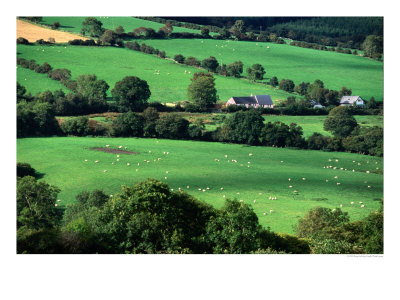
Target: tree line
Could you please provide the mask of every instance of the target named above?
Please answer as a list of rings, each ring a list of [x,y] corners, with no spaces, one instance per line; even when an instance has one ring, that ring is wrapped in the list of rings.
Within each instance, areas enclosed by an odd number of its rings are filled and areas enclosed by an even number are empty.
[[[383,209],[377,210],[362,220],[350,222],[347,213],[338,208],[333,210],[320,207],[313,208],[298,222],[295,235],[275,233],[268,228],[263,228],[251,206],[240,201],[227,199],[222,208],[217,209],[191,196],[183,191],[173,192],[166,183],[151,179],[128,186],[122,186],[119,194],[107,195],[101,190],[83,191],[76,196],[76,203],[61,208],[57,196],[61,189],[42,181],[38,181],[30,174],[24,174],[19,170],[31,165],[20,163],[17,167],[17,253],[26,254],[89,254],[93,253],[108,254],[162,253],[167,254],[261,254],[357,253],[383,253]]]

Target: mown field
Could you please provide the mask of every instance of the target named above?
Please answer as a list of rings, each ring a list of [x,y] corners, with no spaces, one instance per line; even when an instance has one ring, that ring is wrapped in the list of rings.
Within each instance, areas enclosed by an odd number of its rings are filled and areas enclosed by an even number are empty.
[[[311,208],[318,205],[334,209],[342,204],[342,209],[348,212],[352,220],[360,219],[379,207],[379,201],[383,196],[382,158],[371,157],[353,154],[243,146],[230,144],[152,139],[122,138],[81,138],[59,137],[55,138],[26,138],[17,140],[17,161],[30,163],[40,174],[41,179],[62,189],[58,197],[63,205],[73,203],[76,195],[83,190],[101,189],[112,195],[119,191],[122,184],[130,185],[145,178],[156,178],[169,184],[174,191],[182,190],[217,207],[221,207],[226,198],[235,198],[252,205],[263,226],[270,226],[273,231],[293,233],[292,226]],[[116,149],[121,146],[139,154],[117,156],[113,154],[91,150],[94,147],[104,147],[108,145]],[[360,200],[366,207],[361,208]],[[276,196],[276,200],[269,199]]]
[[[343,85],[352,89],[354,95],[359,95],[364,99],[368,100],[373,96],[378,102],[383,100],[383,63],[359,56],[309,49],[282,44],[229,41],[178,39],[172,40],[146,40],[145,43],[159,49],[165,50],[168,55],[172,57],[177,54],[181,54],[186,57],[193,56],[201,60],[210,56],[215,56],[220,63],[229,64],[238,60],[244,62],[244,69],[256,63],[262,64],[266,71],[266,79],[276,75],[279,79],[291,79],[297,84],[303,82],[313,82],[317,79],[322,80],[328,89],[340,90]]]
[[[96,74],[99,79],[103,79],[111,86],[108,93],[111,97],[111,91],[117,81],[121,80],[126,76],[136,76],[148,82],[152,94],[149,101],[156,101],[164,103],[187,100],[187,89],[195,72],[202,71],[196,68],[178,64],[172,61],[159,58],[155,56],[131,50],[108,47],[92,47],[61,45],[44,46],[38,45],[17,45],[18,56],[27,59],[33,59],[40,64],[47,62],[54,68],[66,68],[72,71],[72,79],[83,74]],[[238,95],[243,96],[254,94],[270,94],[273,99],[288,99],[289,93],[261,84],[254,84],[247,80],[231,78],[215,75],[214,74],[217,92],[221,102],[225,103],[230,97]],[[25,86],[29,92],[31,89],[44,91],[48,89],[48,80],[34,84],[24,81],[24,74],[35,71],[26,70],[21,74],[22,68],[17,68],[17,81]]]

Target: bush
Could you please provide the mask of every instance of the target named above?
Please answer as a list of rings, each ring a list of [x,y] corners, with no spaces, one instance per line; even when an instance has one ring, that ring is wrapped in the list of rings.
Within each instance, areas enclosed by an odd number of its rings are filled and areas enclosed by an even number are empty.
[[[182,139],[188,137],[188,132],[189,122],[185,119],[178,115],[173,113],[171,114],[164,114],[156,121],[156,125],[155,129],[158,136],[162,138],[177,139]]]
[[[139,137],[143,136],[144,121],[143,117],[142,117],[135,113],[131,111],[121,114],[113,120],[112,127],[112,135],[116,136],[131,137]]]
[[[23,44],[28,45],[30,44],[28,40],[22,37],[18,37],[20,38],[17,38],[17,44]]]
[[[17,162],[17,177],[31,176],[34,177],[36,172],[34,168],[32,168],[30,164],[21,162]]]
[[[89,118],[81,116],[83,117],[72,118],[62,123],[60,127],[61,127],[62,132],[66,135],[81,136],[85,136],[88,134],[89,130],[88,122]]]
[[[67,69],[63,68],[65,69],[56,69],[52,70],[48,73],[48,77],[54,80],[56,80],[61,81],[70,79],[71,75],[71,71]]]
[[[183,55],[179,54],[178,54],[174,56],[174,60],[178,63],[183,64],[185,61],[185,57]]]

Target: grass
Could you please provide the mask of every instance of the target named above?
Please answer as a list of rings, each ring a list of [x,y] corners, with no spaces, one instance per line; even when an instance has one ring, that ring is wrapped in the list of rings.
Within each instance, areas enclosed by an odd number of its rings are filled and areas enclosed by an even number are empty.
[[[108,47],[91,47],[62,45],[44,46],[37,45],[33,46],[18,45],[18,56],[27,59],[33,59],[40,64],[47,62],[54,68],[66,68],[72,71],[72,79],[83,74],[96,74],[99,79],[104,79],[110,86],[108,96],[117,81],[121,80],[126,76],[136,76],[148,82],[151,92],[150,102],[155,101],[166,103],[187,100],[187,89],[195,72],[202,71],[196,68],[178,64],[169,60],[159,58],[155,56],[131,50]],[[217,91],[221,102],[225,102],[231,97],[237,95],[264,94],[270,94],[273,99],[286,99],[291,94],[262,84],[254,84],[247,80],[231,78],[215,75]],[[35,88],[43,91],[47,89],[47,80],[34,86]],[[17,69],[17,79],[21,84],[21,68]],[[156,75],[154,70],[159,70],[161,75]],[[192,74],[184,73],[185,69]]]
[[[215,56],[220,63],[229,64],[238,60],[244,62],[244,70],[256,63],[260,63],[265,69],[267,78],[277,75],[278,79],[292,79],[296,85],[302,82],[313,82],[317,79],[322,80],[328,89],[340,90],[343,85],[352,89],[354,95],[359,95],[364,99],[368,100],[373,96],[378,101],[383,101],[383,63],[366,58],[358,56],[291,46],[286,44],[260,43],[236,41],[226,41],[201,39],[193,40],[176,39],[172,40],[145,40],[146,43],[156,48],[164,50],[172,57],[179,53],[186,57],[193,56],[201,60],[210,56]]]
[[[157,31],[164,26],[164,24],[132,17],[95,17],[103,23],[102,28],[114,30],[119,26],[122,26],[126,32],[131,32],[135,29],[141,27],[151,28]],[[82,24],[87,17],[62,17],[58,16],[56,17],[43,17],[41,24],[48,25],[52,26],[55,22],[59,22],[61,26],[59,29],[63,31],[80,34],[82,28]],[[196,30],[187,28],[173,26],[173,32],[181,32],[200,33],[200,30]]]
[[[318,205],[334,209],[342,203],[344,211],[348,212],[352,220],[360,219],[379,207],[379,201],[383,196],[382,158],[371,157],[354,154],[256,147],[218,143],[149,139],[125,138],[93,138],[55,137],[17,139],[17,161],[30,163],[38,172],[43,174],[42,180],[62,188],[58,197],[64,205],[74,202],[77,194],[84,190],[101,189],[110,194],[118,193],[122,184],[130,185],[147,178],[155,178],[165,182],[176,191],[180,188],[197,198],[218,207],[222,206],[226,198],[236,198],[252,205],[262,225],[271,227],[273,231],[293,233],[293,225],[311,208]],[[121,155],[118,163],[116,155],[90,150],[93,147],[103,147],[107,144],[116,149],[120,144],[139,155]],[[337,170],[322,168],[328,165],[336,166]],[[269,196],[276,196],[278,200],[269,200]],[[360,207],[359,201],[364,202],[365,208]],[[275,213],[269,214],[270,209]],[[232,162],[234,158],[237,163]]]
[[[44,92],[45,90],[49,90],[53,92],[56,90],[62,90],[66,92],[70,91],[63,85],[58,81],[53,80],[47,77],[47,74],[41,74],[37,73],[32,70],[28,69],[18,66],[17,73],[17,81],[26,88],[27,92],[29,92],[33,95],[39,92]]]

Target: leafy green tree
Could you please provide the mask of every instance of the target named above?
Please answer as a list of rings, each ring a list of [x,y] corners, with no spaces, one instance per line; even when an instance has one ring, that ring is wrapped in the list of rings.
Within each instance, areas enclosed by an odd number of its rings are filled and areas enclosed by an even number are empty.
[[[113,120],[112,127],[112,134],[115,136],[132,137],[139,137],[143,136],[144,121],[143,117],[131,111],[121,114]]]
[[[235,61],[227,66],[227,71],[229,76],[231,76],[239,78],[243,72],[243,63],[240,61]]]
[[[187,137],[187,133],[189,125],[189,121],[177,114],[172,113],[170,114],[165,114],[160,117],[156,122],[155,129],[158,136],[162,138],[179,139]]]
[[[352,92],[352,90],[345,87],[342,87],[340,91],[339,92],[339,98],[342,98],[344,96],[351,96]]]
[[[248,253],[252,251],[256,251],[258,247],[257,241],[258,233],[261,228],[258,222],[258,219],[252,208],[248,205],[236,200],[231,200],[227,199],[223,207],[219,213],[208,222],[207,227],[207,238],[210,242],[213,248],[213,253],[218,253],[237,254]]]
[[[103,45],[115,45],[117,41],[118,37],[118,34],[113,31],[108,29],[109,30],[105,30],[103,34],[101,35],[100,40],[101,41]]]
[[[260,143],[259,139],[262,129],[264,125],[263,122],[264,120],[259,112],[253,109],[246,111],[239,111],[235,113],[226,119],[223,126],[228,134],[226,138],[229,141],[237,143],[243,143],[251,145],[256,145]]]
[[[245,28],[245,24],[243,20],[236,20],[236,21],[232,27],[231,26],[230,31],[234,36],[238,37],[242,34],[245,34],[246,30]]]
[[[118,35],[120,35],[124,34],[125,31],[123,27],[121,25],[119,26],[115,29],[115,33]]]
[[[322,234],[333,227],[337,227],[345,224],[349,222],[349,217],[347,212],[344,212],[339,208],[334,209],[334,210],[317,206],[316,208],[310,209],[304,217],[299,220],[296,230],[296,234],[300,237],[312,238]]]
[[[88,103],[91,107],[92,112],[100,111],[104,110],[107,106],[106,98],[107,96],[107,90],[109,89],[109,85],[103,80],[98,80],[95,74],[90,75],[81,75],[76,78],[76,92],[80,93],[84,97],[88,100]]]
[[[89,130],[88,121],[89,121],[88,117],[82,116],[74,118],[72,118],[67,120],[60,125],[60,127],[63,133],[67,135],[80,136],[85,136],[88,134]]]
[[[147,105],[147,101],[151,94],[149,87],[146,81],[134,76],[128,76],[117,82],[111,92],[113,96],[120,111],[125,112],[130,110],[135,111],[140,111],[144,109]]]
[[[285,91],[289,92],[293,92],[294,90],[295,85],[293,81],[289,79],[282,79],[279,84],[279,88]]]
[[[205,58],[203,61],[202,59],[201,66],[204,68],[208,71],[211,72],[216,72],[217,68],[218,68],[219,64],[216,58],[212,56],[208,57],[210,58]]]
[[[263,67],[259,64],[253,64],[251,68],[247,68],[247,70],[246,70],[248,78],[253,81],[260,80],[262,80],[264,75],[266,73]]]
[[[345,137],[351,134],[354,130],[360,128],[354,116],[352,116],[349,108],[344,106],[340,106],[335,108],[330,111],[328,116],[324,122],[324,130],[333,132],[334,136]]]
[[[156,109],[152,107],[147,107],[143,112],[142,116],[144,120],[144,126],[143,130],[144,132],[144,136],[147,136],[152,137],[156,136],[156,132],[155,128],[156,126],[156,122],[159,118],[159,114],[157,110]]]
[[[270,80],[269,84],[274,87],[278,86],[279,85],[278,78],[275,76],[273,76]]]
[[[84,35],[88,35],[91,37],[99,37],[103,34],[104,30],[102,27],[102,22],[93,17],[87,17],[82,24],[81,34]]]
[[[260,136],[260,141],[263,145],[267,146],[284,147],[301,147],[305,146],[305,142],[303,136],[302,138],[303,131],[301,127],[294,123],[291,123],[289,126],[284,123],[276,121],[278,122],[268,122],[262,129]]]
[[[364,56],[375,58],[380,57],[383,53],[383,38],[380,36],[372,35],[368,35],[370,36],[367,36],[363,43],[362,42],[361,48],[364,52]]]
[[[199,72],[200,73],[195,73],[187,90],[188,100],[192,102],[202,111],[206,111],[210,109],[216,103],[217,99],[217,91],[215,85],[215,81],[214,77],[210,74]]]
[[[301,82],[301,83],[295,86],[294,91],[295,92],[301,95],[306,95],[307,93],[308,87],[310,84],[309,82],[305,83],[307,82]]]
[[[60,191],[56,186],[51,186],[44,182],[37,182],[33,176],[27,176],[23,177],[19,177],[17,181],[17,229],[24,226],[31,229],[52,228],[58,224],[60,220],[60,214],[57,210],[56,206],[57,202],[57,196]]]

